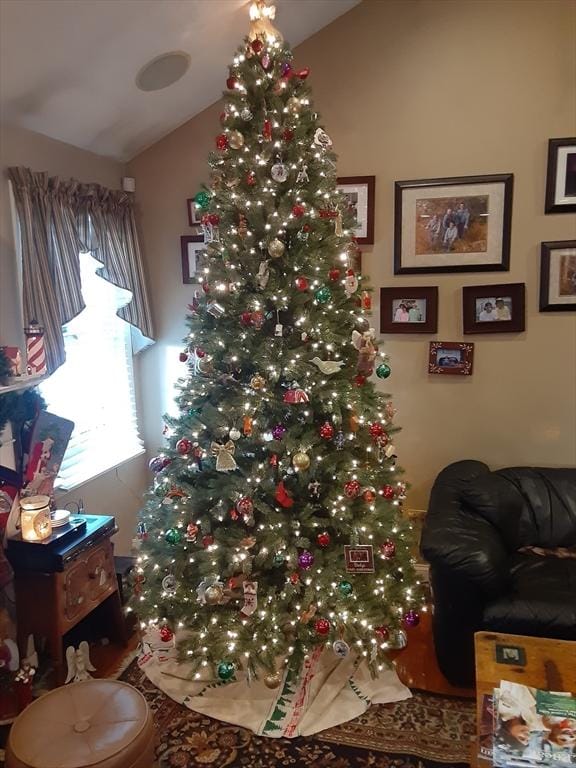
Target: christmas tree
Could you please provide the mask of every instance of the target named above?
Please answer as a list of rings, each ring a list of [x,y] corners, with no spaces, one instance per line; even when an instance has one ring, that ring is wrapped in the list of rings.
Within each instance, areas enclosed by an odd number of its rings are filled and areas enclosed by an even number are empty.
[[[307,68],[296,68],[291,50],[272,25],[274,8],[255,2],[250,32],[230,65],[221,130],[209,158],[211,185],[196,195],[207,246],[200,272],[201,288],[191,300],[183,360],[187,360],[187,376],[179,382],[179,417],[166,419],[167,448],[150,462],[155,478],[139,523],[140,550],[138,561],[135,606],[144,626],[158,626],[165,641],[177,635],[179,650],[199,676],[208,666],[219,680],[233,680],[238,669],[263,678],[270,688],[279,685],[284,664],[296,668],[315,647],[326,646],[342,658],[353,650],[377,672],[404,627],[417,625],[420,597],[413,573],[410,532],[401,510],[406,488],[396,465],[392,402],[369,381],[372,374],[384,380],[391,373],[367,319],[372,298],[359,271],[353,213],[336,187],[336,155],[312,105]]]

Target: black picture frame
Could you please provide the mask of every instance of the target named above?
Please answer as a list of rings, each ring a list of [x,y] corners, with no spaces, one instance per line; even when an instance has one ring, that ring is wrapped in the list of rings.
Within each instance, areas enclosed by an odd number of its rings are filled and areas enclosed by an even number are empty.
[[[201,224],[201,220],[202,212],[200,207],[196,203],[194,198],[188,198],[186,202],[187,204],[187,208],[188,222],[190,227],[199,227]]]
[[[466,286],[462,288],[463,314],[463,334],[506,333],[516,333],[525,331],[525,283],[520,283],[499,284]],[[495,319],[489,319],[493,313]],[[497,319],[500,317],[509,319]],[[486,308],[487,303],[491,306]]]
[[[394,241],[394,274],[422,274],[501,271],[508,271],[510,267],[511,226],[513,190],[513,173],[400,181],[395,182]],[[448,228],[452,231],[453,224],[456,228],[456,235],[449,242],[446,238]],[[452,200],[458,208],[450,218]],[[438,218],[438,231],[429,226]],[[464,206],[461,219],[457,214],[460,205]],[[491,216],[494,222],[491,227],[486,219]],[[431,252],[426,253],[426,244]],[[416,197],[421,192],[422,198]]]
[[[363,190],[366,201],[365,205],[358,211],[358,220],[364,226],[365,236],[355,236],[358,244],[363,245],[369,245],[374,244],[375,197],[375,176],[353,176],[349,177],[337,177],[337,187],[340,192],[344,194],[355,191]]]
[[[550,139],[548,145],[548,152],[545,201],[545,213],[576,213],[576,137],[562,138]],[[563,187],[562,191],[559,187]]]
[[[197,276],[198,257],[198,253],[204,249],[205,243],[203,235],[184,235],[180,236],[181,252],[182,278],[184,284],[197,284],[200,282]]]
[[[539,312],[576,311],[576,240],[568,240],[566,241],[549,241],[541,243]],[[558,258],[567,258],[570,260],[564,265],[555,263]],[[563,283],[567,285],[563,292]]]
[[[384,287],[380,289],[380,333],[387,334],[407,333],[411,334],[426,333],[436,333],[438,322],[438,286],[429,286],[427,287]],[[395,302],[414,302],[413,307],[417,301],[425,301],[423,320],[395,320],[395,316],[401,307],[395,307]],[[410,314],[408,306],[406,312]]]

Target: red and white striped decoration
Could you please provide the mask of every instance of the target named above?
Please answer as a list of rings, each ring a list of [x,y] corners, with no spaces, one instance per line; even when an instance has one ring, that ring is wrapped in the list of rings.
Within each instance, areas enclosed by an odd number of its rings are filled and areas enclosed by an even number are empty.
[[[47,373],[45,348],[44,343],[44,329],[32,323],[29,327],[25,328],[26,340],[27,364],[27,371],[29,375],[37,375]]]

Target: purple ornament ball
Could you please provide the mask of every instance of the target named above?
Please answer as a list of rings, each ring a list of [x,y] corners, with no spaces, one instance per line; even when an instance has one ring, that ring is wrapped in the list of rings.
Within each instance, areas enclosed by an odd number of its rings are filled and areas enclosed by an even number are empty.
[[[170,459],[165,456],[158,456],[151,459],[149,463],[149,469],[154,472],[157,473],[163,470],[167,466],[171,463]]]
[[[292,70],[292,65],[288,62],[283,62],[281,65],[281,69],[280,69],[282,78],[283,77],[287,77],[291,74]]]
[[[307,570],[313,566],[314,560],[314,555],[310,552],[305,550],[298,556],[298,561],[299,567],[303,569],[303,570]]]
[[[281,424],[278,424],[273,427],[272,432],[273,438],[278,441],[282,439],[287,430],[285,426]]]
[[[418,626],[420,622],[420,617],[418,613],[412,609],[407,611],[404,617],[404,623],[407,627],[412,628]]]

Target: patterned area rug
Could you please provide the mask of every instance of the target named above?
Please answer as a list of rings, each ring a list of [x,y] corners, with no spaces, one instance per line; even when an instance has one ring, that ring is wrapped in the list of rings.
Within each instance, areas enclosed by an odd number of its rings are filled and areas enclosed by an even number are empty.
[[[292,739],[274,739],[257,736],[245,729],[215,720],[194,712],[168,698],[152,684],[134,661],[119,678],[141,690],[151,706],[158,731],[157,755],[159,768],[311,768],[436,768],[440,766],[460,767],[469,765],[470,742],[475,732],[475,705],[473,700],[447,697],[415,692],[412,699],[397,703],[372,706],[361,716],[352,721],[312,736]]]

